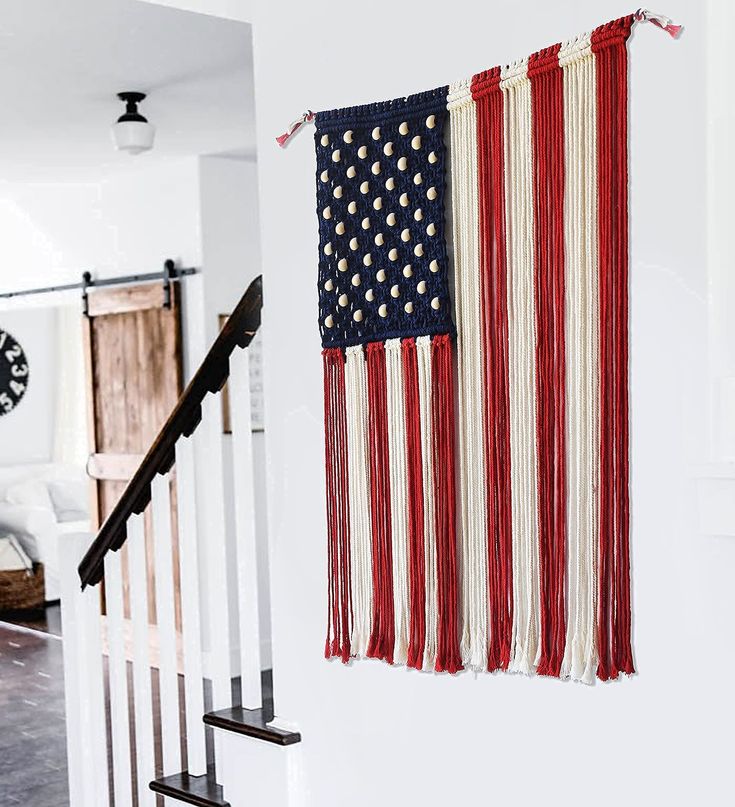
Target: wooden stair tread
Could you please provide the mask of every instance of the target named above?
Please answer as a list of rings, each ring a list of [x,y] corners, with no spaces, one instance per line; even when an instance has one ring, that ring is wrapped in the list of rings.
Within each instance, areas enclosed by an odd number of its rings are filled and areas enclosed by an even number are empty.
[[[301,741],[301,733],[278,728],[267,723],[273,719],[272,712],[256,709],[252,710],[239,707],[232,707],[204,714],[204,724],[283,746],[287,746]]]
[[[197,807],[230,807],[229,803],[224,799],[222,786],[218,784],[210,773],[199,776],[191,776],[186,771],[152,781],[149,786],[152,791],[167,797],[173,798],[188,804],[197,805]]]

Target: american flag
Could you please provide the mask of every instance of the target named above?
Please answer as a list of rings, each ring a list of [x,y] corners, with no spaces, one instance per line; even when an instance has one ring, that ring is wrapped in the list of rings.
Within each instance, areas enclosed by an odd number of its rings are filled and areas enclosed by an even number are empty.
[[[463,668],[535,673],[587,681],[632,673],[628,477],[628,424],[627,41],[634,18],[630,15],[520,61],[423,94],[316,114],[317,194],[320,240],[318,295],[324,369],[329,577],[327,656],[376,658],[421,669],[455,672]]]

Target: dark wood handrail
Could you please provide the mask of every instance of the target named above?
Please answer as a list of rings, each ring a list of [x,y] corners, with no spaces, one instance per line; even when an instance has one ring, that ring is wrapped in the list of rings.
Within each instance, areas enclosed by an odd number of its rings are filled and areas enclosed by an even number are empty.
[[[229,376],[229,358],[236,347],[247,348],[260,326],[262,303],[262,276],[258,276],[250,285],[227,321],[195,374],[187,386],[114,508],[108,516],[78,567],[82,587],[99,583],[103,576],[105,556],[109,550],[119,550],[127,538],[126,525],[131,515],[143,512],[151,499],[151,483],[156,474],[166,474],[175,462],[175,444],[182,436],[189,437],[196,429],[202,417],[201,404],[207,393],[220,391]]]

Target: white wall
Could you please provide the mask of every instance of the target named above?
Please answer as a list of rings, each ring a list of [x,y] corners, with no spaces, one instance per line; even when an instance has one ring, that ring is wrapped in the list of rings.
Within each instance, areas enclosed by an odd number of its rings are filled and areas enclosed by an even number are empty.
[[[148,2],[157,5],[167,6],[237,21],[248,22],[252,21],[254,7],[259,0],[140,0],[144,2]]]
[[[704,258],[705,146],[703,75],[706,48],[702,6],[671,0],[664,10],[688,25],[677,44],[651,26],[637,31],[631,42],[632,360],[632,476],[635,634],[639,675],[627,681],[587,688],[545,679],[528,680],[509,676],[432,676],[367,662],[348,667],[323,661],[325,602],[325,541],[321,377],[315,291],[317,230],[314,208],[314,158],[309,134],[302,135],[283,153],[272,140],[305,107],[317,109],[387,98],[434,86],[517,57],[632,10],[626,3],[608,0],[476,4],[467,0],[451,2],[340,4],[314,0],[308,3],[259,3],[254,32],[263,246],[267,293],[265,336],[273,561],[276,692],[278,713],[300,725],[303,803],[312,806],[485,803],[565,805],[611,804],[721,805],[729,799],[730,738],[733,704],[728,679],[735,655],[730,637],[735,594],[731,581],[735,543],[698,535],[690,463],[706,455],[707,281]],[[250,5],[220,0],[165,0],[169,4],[229,16]]]
[[[218,330],[218,315],[230,313],[239,301],[251,280],[261,272],[260,239],[260,227],[258,205],[257,164],[251,160],[217,156],[207,156],[199,158],[199,177],[201,221],[201,238],[203,261],[206,267],[205,304],[208,340],[212,341]]]
[[[23,397],[11,412],[0,417],[0,466],[51,461],[54,447],[54,423],[56,414],[57,368],[55,341],[56,335],[56,312],[51,309],[40,309],[26,312],[12,311],[0,312],[0,329],[9,332],[22,347],[28,360],[29,372],[28,386]]]
[[[185,265],[198,266],[201,262],[199,211],[198,162],[194,157],[149,164],[131,164],[131,170],[98,183],[0,183],[0,235],[3,245],[0,261],[0,291],[10,291],[42,285],[80,282],[82,270],[88,269],[97,277],[161,270],[164,259],[171,257]],[[45,297],[39,304],[46,306],[55,301]]]
[[[106,180],[101,186],[99,215],[101,226],[109,230],[113,238],[109,256],[99,256],[96,261],[102,274],[157,271],[162,269],[165,259],[172,258],[178,265],[200,267],[202,262],[199,196],[198,159],[193,157],[164,162]]]
[[[139,162],[131,162],[130,171],[114,175],[98,183],[0,183],[0,292],[81,282],[82,271],[89,270],[95,279],[160,271],[166,258],[172,258],[181,266],[198,267],[202,266],[201,223],[198,158],[192,157],[147,163],[144,156]],[[204,353],[203,285],[199,277],[185,281],[183,314],[185,321],[184,359],[187,372]],[[0,300],[0,311],[64,305],[80,305],[80,291],[75,291]]]
[[[735,156],[732,145],[735,134],[735,105],[726,102],[731,96],[730,85],[735,67],[735,56],[728,35],[735,23],[735,7],[726,0],[712,0],[709,5],[711,40],[707,50],[708,192],[709,213],[708,224],[708,262],[710,277],[709,311],[710,327],[710,366],[712,418],[711,443],[711,458],[715,461],[729,461],[735,468],[735,318],[732,313],[735,302],[735,274],[732,270],[732,187],[735,176]]]
[[[321,807],[412,804],[507,803],[523,805],[724,804],[729,785],[732,697],[728,680],[735,656],[730,636],[735,594],[731,581],[735,542],[698,536],[690,463],[705,454],[703,392],[706,386],[705,147],[703,76],[705,29],[699,6],[671,0],[664,10],[688,25],[678,43],[650,25],[636,31],[631,42],[632,358],[632,478],[635,642],[639,674],[630,680],[587,688],[551,680],[489,675],[433,676],[364,661],[349,667],[324,661],[326,586],[321,367],[316,318],[317,223],[314,211],[314,158],[310,131],[299,136],[284,153],[272,140],[299,112],[393,97],[438,85],[512,59],[632,10],[626,2],[451,2],[340,4],[314,0],[308,3],[259,4],[254,30],[258,146],[266,291],[265,328],[273,554],[275,687],[278,714],[299,724],[306,804]]]
[[[262,271],[260,247],[260,225],[258,203],[257,164],[251,160],[220,156],[206,156],[199,159],[201,226],[203,261],[206,268],[204,288],[204,310],[207,344],[211,343],[219,330],[219,315],[231,313],[252,280]],[[257,432],[252,435],[256,484],[260,485],[255,497],[259,563],[259,606],[261,641],[261,664],[264,669],[271,666],[267,525],[266,499],[264,482],[265,472],[264,433]],[[234,498],[238,493],[231,488],[232,437],[225,438],[225,459],[226,497],[230,504],[228,535],[234,543]],[[236,598],[237,591],[233,588],[231,594]],[[231,604],[236,608],[236,599]]]

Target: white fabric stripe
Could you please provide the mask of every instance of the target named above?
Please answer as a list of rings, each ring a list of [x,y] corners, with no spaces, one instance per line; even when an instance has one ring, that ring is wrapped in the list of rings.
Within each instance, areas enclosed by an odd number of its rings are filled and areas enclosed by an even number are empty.
[[[394,664],[406,664],[408,651],[409,597],[407,551],[408,536],[406,435],[405,422],[404,387],[400,339],[389,339],[385,343],[387,390],[387,414],[389,426],[389,456],[393,578],[395,638],[394,651]]]
[[[452,209],[454,251],[458,370],[459,476],[462,601],[462,630],[460,650],[463,663],[468,669],[483,670],[487,669],[488,631],[486,475],[484,448],[482,361],[481,292],[479,264],[479,214],[477,153],[476,106],[471,96],[470,79],[450,85],[447,107],[450,113]]]
[[[509,376],[513,576],[514,608],[511,670],[528,674],[533,672],[538,662],[540,619],[539,586],[536,415],[534,267],[534,205],[531,88],[527,73],[527,59],[505,69],[501,75],[505,114],[505,176],[508,266]]]
[[[598,592],[597,573],[598,565],[599,503],[597,494],[599,475],[599,388],[598,384],[599,362],[598,340],[599,336],[599,291],[598,286],[599,264],[597,147],[597,98],[595,62],[593,57],[587,61],[585,74],[586,84],[585,93],[589,110],[590,120],[585,143],[587,163],[591,166],[585,206],[585,217],[588,224],[586,235],[587,273],[586,285],[587,295],[588,338],[590,347],[588,372],[586,377],[587,423],[587,464],[586,475],[588,480],[590,501],[588,515],[589,551],[585,561],[589,584],[585,599],[587,610],[586,640],[584,644],[584,670],[580,679],[593,684],[595,678],[598,659],[597,646],[597,612]]]
[[[369,453],[367,372],[364,353],[361,346],[346,348],[345,376],[348,452],[350,535],[351,588],[353,621],[350,642],[352,654],[359,657],[366,656],[371,630],[372,602],[372,581],[370,491],[368,459]]]
[[[432,408],[431,337],[423,336],[416,339],[420,412],[424,522],[426,596],[425,610],[426,628],[423,667],[427,670],[433,670],[436,662],[437,620],[437,599],[436,538],[434,500]]]
[[[560,63],[563,69],[565,120],[565,207],[567,391],[568,571],[568,615],[566,645],[561,675],[590,683],[594,680],[597,658],[595,647],[596,628],[597,499],[595,485],[598,475],[597,419],[598,315],[596,92],[594,56],[587,37],[586,48],[580,49],[578,40],[574,52],[560,51]]]

